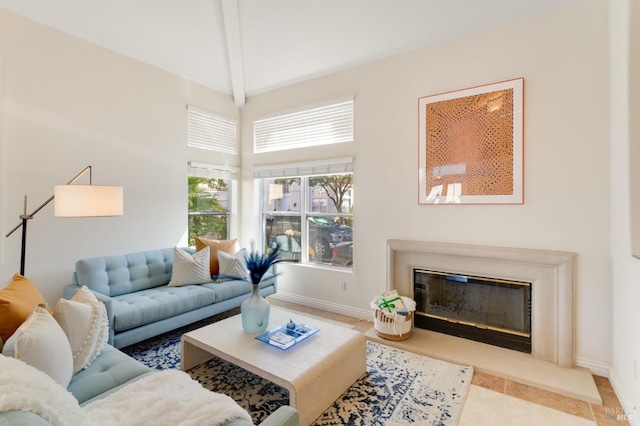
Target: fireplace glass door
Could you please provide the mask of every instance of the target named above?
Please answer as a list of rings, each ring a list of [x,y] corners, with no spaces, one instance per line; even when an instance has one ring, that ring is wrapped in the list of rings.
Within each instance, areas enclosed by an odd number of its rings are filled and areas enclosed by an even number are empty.
[[[414,271],[414,298],[417,304],[415,322],[415,326],[525,352],[531,353],[531,283],[480,277],[460,275],[418,269]]]

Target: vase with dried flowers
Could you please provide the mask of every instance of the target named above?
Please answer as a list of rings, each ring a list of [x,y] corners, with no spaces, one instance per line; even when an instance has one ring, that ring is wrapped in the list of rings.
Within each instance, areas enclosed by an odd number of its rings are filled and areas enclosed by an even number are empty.
[[[251,251],[246,257],[246,264],[249,274],[249,278],[253,286],[251,296],[241,304],[241,316],[243,329],[249,333],[259,333],[264,331],[269,325],[270,304],[260,293],[260,283],[265,273],[276,263],[282,260],[278,259],[280,252],[280,247],[278,244],[261,254],[254,250],[252,242],[252,247]]]

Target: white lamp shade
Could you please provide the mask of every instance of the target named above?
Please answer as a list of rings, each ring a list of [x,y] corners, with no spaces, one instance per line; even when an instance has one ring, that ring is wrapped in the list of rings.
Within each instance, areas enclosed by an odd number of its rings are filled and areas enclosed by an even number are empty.
[[[54,196],[55,204],[54,213],[56,217],[86,217],[109,216],[123,216],[123,188],[115,186],[83,185],[57,185],[54,189]]]

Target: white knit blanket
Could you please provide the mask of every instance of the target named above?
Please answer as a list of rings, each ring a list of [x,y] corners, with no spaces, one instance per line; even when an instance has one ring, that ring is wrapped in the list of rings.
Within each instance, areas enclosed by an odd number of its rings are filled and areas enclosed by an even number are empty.
[[[7,356],[0,355],[0,412],[15,410],[20,410],[33,412],[39,415],[53,425],[71,425],[92,424],[78,404],[77,400],[68,392],[48,375],[21,361]]]
[[[164,425],[198,426],[203,425],[220,425],[232,419],[243,419],[252,422],[250,415],[228,396],[211,392],[205,389],[196,381],[192,380],[187,373],[177,370],[165,370],[145,377],[120,389],[104,398],[91,403],[83,407],[94,422],[102,426],[119,425],[135,426]]]
[[[104,398],[81,407],[71,394],[56,383],[47,375],[21,361],[0,355],[0,412],[15,410],[31,411],[43,417],[53,425],[75,426],[148,425],[220,425],[232,419],[244,419],[251,422],[250,415],[228,396],[211,392],[205,389],[196,381],[192,380],[188,374],[178,370],[167,370],[149,375],[125,386]]]

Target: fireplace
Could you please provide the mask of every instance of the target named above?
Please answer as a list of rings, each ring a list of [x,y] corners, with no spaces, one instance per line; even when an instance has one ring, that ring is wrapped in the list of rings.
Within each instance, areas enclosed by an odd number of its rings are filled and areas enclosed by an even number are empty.
[[[452,275],[477,277],[526,283],[530,283],[530,354],[534,358],[555,363],[563,367],[575,367],[574,287],[576,254],[571,252],[444,243],[402,240],[387,240],[387,290],[397,290],[401,295],[414,298],[413,278],[414,270],[434,271]]]
[[[523,352],[531,353],[531,283],[527,282],[463,275],[420,269],[413,269],[413,298],[416,303],[414,326]]]

